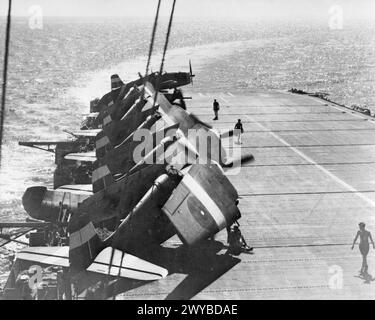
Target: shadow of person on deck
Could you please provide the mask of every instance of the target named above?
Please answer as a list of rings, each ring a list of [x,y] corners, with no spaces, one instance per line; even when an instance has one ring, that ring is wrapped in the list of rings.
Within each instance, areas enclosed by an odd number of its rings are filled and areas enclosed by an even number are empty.
[[[372,281],[375,281],[375,279],[372,275],[367,272],[363,273],[357,276],[354,277],[364,280],[364,284],[371,284]]]

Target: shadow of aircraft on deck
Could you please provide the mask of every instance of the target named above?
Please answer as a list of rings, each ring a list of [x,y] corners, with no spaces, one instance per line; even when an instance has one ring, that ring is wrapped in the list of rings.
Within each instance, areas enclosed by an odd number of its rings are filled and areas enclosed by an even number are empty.
[[[227,272],[242,260],[239,259],[227,254],[216,254],[224,248],[225,248],[221,242],[211,240],[203,242],[193,248],[181,248],[187,252],[182,252],[182,253],[179,259],[175,259],[173,265],[170,266],[172,271],[182,273],[186,273],[187,277],[177,285],[173,291],[168,294],[165,300],[184,300],[191,299]]]

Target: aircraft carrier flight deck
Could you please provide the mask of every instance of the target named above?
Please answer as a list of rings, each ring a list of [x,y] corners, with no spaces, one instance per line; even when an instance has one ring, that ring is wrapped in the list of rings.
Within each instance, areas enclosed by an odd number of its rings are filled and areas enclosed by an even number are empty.
[[[222,231],[217,237],[217,255],[210,255],[212,248],[204,250],[188,263],[175,270],[165,279],[135,287],[117,296],[118,299],[343,299],[370,299],[374,297],[375,289],[370,284],[373,279],[360,277],[361,256],[357,246],[351,251],[351,246],[359,221],[365,221],[369,229],[375,229],[374,213],[375,201],[375,175],[372,169],[375,161],[375,119],[327,101],[310,96],[294,94],[287,92],[271,91],[267,92],[193,93],[188,110],[217,129],[232,129],[238,118],[242,120],[245,132],[242,141],[242,153],[248,152],[254,155],[255,161],[242,167],[238,174],[228,176],[240,195],[241,230],[249,245],[254,246],[254,254],[243,253],[237,257],[226,255],[226,232]],[[219,121],[213,121],[212,101],[215,97],[220,102]],[[368,256],[369,266],[375,263],[374,256]],[[170,240],[166,247],[172,248],[178,244]]]

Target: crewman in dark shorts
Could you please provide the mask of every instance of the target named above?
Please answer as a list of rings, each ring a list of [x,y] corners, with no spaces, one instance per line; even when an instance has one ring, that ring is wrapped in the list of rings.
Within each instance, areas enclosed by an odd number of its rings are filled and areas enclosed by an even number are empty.
[[[229,253],[236,255],[238,255],[243,251],[252,253],[253,249],[253,248],[248,246],[244,238],[241,233],[240,229],[236,224],[232,229],[231,227],[227,227],[228,236],[227,241],[229,245]]]
[[[216,99],[214,99],[213,105],[213,109],[215,116],[213,120],[218,120],[218,113],[220,109],[220,106]]]
[[[361,275],[366,275],[368,270],[367,260],[367,256],[369,251],[369,240],[370,240],[374,249],[375,249],[375,245],[370,232],[365,229],[365,223],[360,221],[359,226],[359,230],[356,235],[354,239],[353,244],[351,248],[353,250],[358,237],[360,237],[359,249],[363,258],[362,261],[362,266],[360,272]]]

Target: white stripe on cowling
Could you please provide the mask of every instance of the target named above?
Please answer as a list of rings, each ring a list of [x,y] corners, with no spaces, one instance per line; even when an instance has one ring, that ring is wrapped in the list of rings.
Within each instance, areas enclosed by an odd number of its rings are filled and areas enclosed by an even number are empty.
[[[105,165],[103,166],[98,168],[93,171],[92,176],[92,182],[94,183],[100,179],[106,176],[111,174],[107,166]]]
[[[106,275],[118,276],[133,279],[148,281],[164,278],[168,275],[168,271],[163,268],[132,255],[110,247],[107,247],[99,253],[92,264],[88,267],[88,271],[100,273]]]
[[[105,146],[110,143],[109,138],[106,136],[105,136],[100,139],[96,141],[96,148],[99,149]]]
[[[182,182],[199,201],[203,204],[210,214],[215,221],[220,230],[226,227],[226,220],[224,215],[213,199],[208,195],[206,191],[190,174],[186,174],[183,179]]]
[[[86,226],[79,230],[71,234],[69,240],[69,244],[70,250],[72,250],[83,245],[84,244],[90,241],[96,234],[95,228],[94,227],[92,223],[90,223],[86,225]]]
[[[105,126],[109,124],[112,120],[111,116],[109,115],[107,116],[103,119],[103,125]]]
[[[152,101],[147,101],[147,102],[143,107],[141,111],[142,112],[144,112],[151,109],[153,107],[153,103],[150,102]]]

